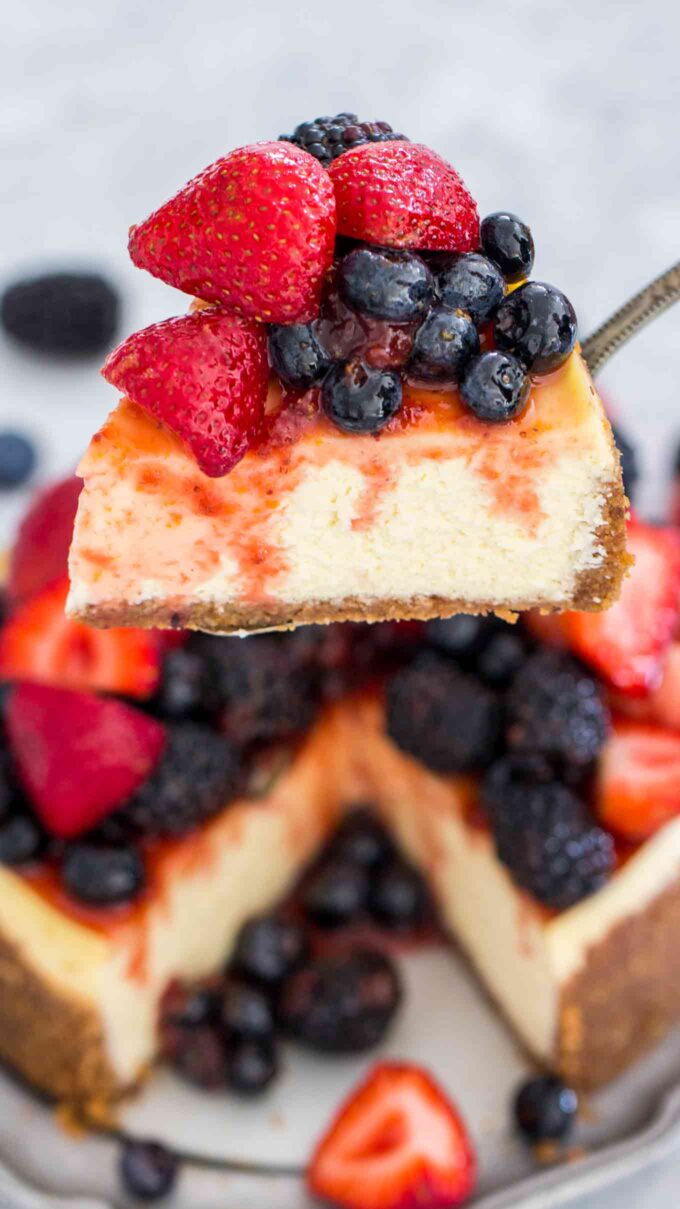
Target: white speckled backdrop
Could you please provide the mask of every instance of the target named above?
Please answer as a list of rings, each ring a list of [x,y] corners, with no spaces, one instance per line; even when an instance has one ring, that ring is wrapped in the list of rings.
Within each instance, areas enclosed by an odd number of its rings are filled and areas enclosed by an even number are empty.
[[[234,145],[277,135],[315,114],[353,108],[366,117],[382,118],[445,154],[461,171],[485,212],[502,206],[516,210],[532,224],[537,246],[536,274],[563,287],[577,306],[584,335],[645,282],[678,258],[680,247],[680,6],[676,0],[577,0],[560,5],[544,0],[322,0],[315,3],[257,0],[6,0],[0,22],[0,285],[27,269],[78,262],[100,265],[115,277],[125,298],[124,331],[184,309],[186,300],[131,267],[126,256],[126,230],[196,171]],[[40,442],[42,478],[67,471],[116,396],[97,375],[97,362],[70,366],[30,357],[2,342],[0,346],[0,424],[30,428]],[[662,508],[665,475],[680,428],[680,308],[655,323],[612,363],[601,381],[608,398],[645,454],[644,506],[652,515]],[[674,1178],[680,1183],[678,1170],[645,1182],[616,1205],[669,1206]],[[20,494],[0,497],[0,540],[5,540],[23,502]]]

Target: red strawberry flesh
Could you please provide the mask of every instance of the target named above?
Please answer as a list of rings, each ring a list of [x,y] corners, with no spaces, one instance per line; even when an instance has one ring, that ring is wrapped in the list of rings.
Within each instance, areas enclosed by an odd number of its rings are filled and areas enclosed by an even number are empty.
[[[596,797],[598,813],[604,825],[630,841],[640,842],[652,835],[662,826],[680,813],[680,733],[650,724],[618,719],[600,757]]]
[[[59,481],[36,496],[22,522],[10,556],[6,591],[10,607],[20,603],[67,574],[68,554],[82,481],[74,475]]]
[[[268,142],[237,149],[204,170],[144,222],[130,229],[129,250],[134,263],[172,286],[203,299],[220,304],[247,317],[275,323],[308,322],[317,313],[325,275],[332,261],[336,230],[334,189],[327,173],[312,155],[286,142]]]

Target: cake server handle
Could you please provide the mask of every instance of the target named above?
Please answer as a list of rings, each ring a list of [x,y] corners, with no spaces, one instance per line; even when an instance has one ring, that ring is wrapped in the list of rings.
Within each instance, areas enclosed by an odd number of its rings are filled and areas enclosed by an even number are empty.
[[[680,261],[678,261],[634,296],[581,343],[582,354],[592,374],[596,375],[613,354],[653,319],[667,310],[671,305],[680,300]]]

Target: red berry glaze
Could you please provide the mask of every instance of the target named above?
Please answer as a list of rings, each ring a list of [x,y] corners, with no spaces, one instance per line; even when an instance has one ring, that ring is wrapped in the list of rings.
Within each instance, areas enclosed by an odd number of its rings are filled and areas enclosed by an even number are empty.
[[[226,474],[238,463],[254,442],[262,424],[269,377],[265,329],[257,324],[211,307],[150,326],[130,336],[108,356],[102,371],[104,378],[174,432],[190,450],[203,473],[215,478]]]
[[[310,322],[318,309],[324,277],[331,264],[336,231],[334,190],[327,172],[312,155],[286,142],[267,142],[237,149],[204,170],[148,218],[130,230],[129,251],[134,264],[171,285],[205,300],[219,303],[247,317],[275,323]]]
[[[74,475],[57,482],[36,496],[22,522],[10,556],[6,589],[8,601],[11,607],[29,598],[67,574],[68,554],[82,481]]]
[[[404,142],[390,142],[363,145],[346,152],[331,164],[328,171],[336,191],[338,232],[343,235],[390,247],[467,252],[479,247],[479,219],[476,205],[457,172],[445,160],[425,146]]]
[[[120,701],[43,685],[24,683],[12,688],[6,708],[6,729],[18,774],[37,812],[48,831],[56,836],[69,838],[88,830],[123,802],[151,772],[160,757],[166,738],[165,728],[149,716]]]

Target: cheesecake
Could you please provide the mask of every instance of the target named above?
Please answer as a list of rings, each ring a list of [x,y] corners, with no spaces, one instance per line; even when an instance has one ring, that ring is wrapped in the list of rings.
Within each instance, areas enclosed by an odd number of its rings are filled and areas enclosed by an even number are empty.
[[[282,141],[241,148],[213,164],[129,233],[133,263],[194,297],[191,312],[135,333],[109,355],[102,373],[123,396],[81,460],[82,491],[70,560],[69,615],[94,626],[159,626],[231,633],[351,620],[426,619],[466,612],[510,616],[530,609],[599,611],[616,599],[626,570],[624,496],[618,455],[606,416],[579,350],[575,311],[560,289],[532,279],[533,241],[527,225],[504,212],[479,220],[475,203],[455,170],[431,150],[403,139],[367,139],[337,155],[325,145]]]

